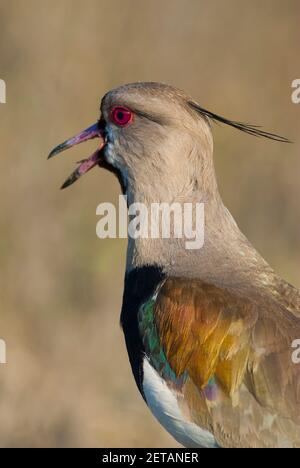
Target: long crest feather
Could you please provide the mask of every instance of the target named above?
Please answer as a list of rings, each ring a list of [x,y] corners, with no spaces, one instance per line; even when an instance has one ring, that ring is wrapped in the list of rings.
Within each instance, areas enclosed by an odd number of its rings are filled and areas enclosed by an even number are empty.
[[[272,133],[262,130],[261,127],[245,123],[230,120],[226,118],[211,112],[203,108],[199,105],[193,101],[189,101],[188,103],[190,107],[198,113],[203,117],[210,119],[215,122],[220,122],[227,125],[231,126],[241,131],[253,136],[266,138],[269,139],[284,143],[292,143],[288,138]]]

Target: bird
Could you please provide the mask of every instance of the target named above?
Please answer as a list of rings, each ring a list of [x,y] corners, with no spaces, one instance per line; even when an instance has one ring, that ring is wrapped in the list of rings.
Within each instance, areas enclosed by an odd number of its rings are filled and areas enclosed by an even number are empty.
[[[300,367],[292,359],[292,343],[300,337],[300,291],[280,278],[247,239],[224,204],[219,192],[214,165],[212,126],[214,122],[221,123],[253,136],[288,143],[288,138],[264,131],[261,127],[228,119],[203,108],[186,93],[172,86],[157,82],[137,82],[120,86],[106,93],[101,102],[99,120],[84,131],[54,148],[50,154],[50,158],[75,145],[94,138],[100,140],[96,150],[89,158],[83,160],[62,186],[67,188],[95,166],[109,170],[117,177],[128,204],[139,202],[150,208],[152,203],[203,203],[205,208],[205,240],[201,249],[185,249],[184,238],[128,238],[123,300],[120,319],[132,372],[140,394],[156,419],[177,442],[186,448],[300,448]]]

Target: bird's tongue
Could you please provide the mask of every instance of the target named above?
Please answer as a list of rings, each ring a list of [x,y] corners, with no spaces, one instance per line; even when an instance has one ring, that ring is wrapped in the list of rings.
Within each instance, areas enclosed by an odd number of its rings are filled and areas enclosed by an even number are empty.
[[[97,149],[89,158],[79,161],[80,164],[73,172],[64,183],[61,188],[63,189],[71,185],[72,184],[91,169],[95,166],[99,164],[101,157],[101,149]]]
[[[82,132],[54,148],[50,153],[49,158],[50,158],[67,149],[76,145],[94,138],[99,138],[100,142],[97,149],[91,156],[86,159],[79,161],[79,165],[63,184],[62,188],[66,188],[72,184],[91,169],[97,165],[101,162],[102,156],[101,151],[105,144],[104,132],[99,123],[96,123]]]

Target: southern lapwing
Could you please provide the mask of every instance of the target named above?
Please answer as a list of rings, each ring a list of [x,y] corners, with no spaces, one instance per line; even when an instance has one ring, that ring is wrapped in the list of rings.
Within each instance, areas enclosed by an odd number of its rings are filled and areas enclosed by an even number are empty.
[[[184,447],[300,447],[300,366],[292,359],[293,343],[300,338],[300,292],[278,277],[240,231],[219,195],[214,168],[211,122],[218,121],[252,135],[284,142],[289,140],[253,126],[229,120],[204,109],[181,91],[160,83],[136,83],[122,86],[107,93],[102,100],[100,120],[83,132],[55,148],[50,156],[89,139],[98,138],[100,142],[94,154],[80,164],[62,187],[68,186],[94,166],[106,167],[117,176],[128,203],[139,202],[150,208],[151,203],[205,203],[205,240],[202,249],[186,249],[184,238],[129,238],[121,320],[131,367],[138,389],[151,411],[161,424]]]

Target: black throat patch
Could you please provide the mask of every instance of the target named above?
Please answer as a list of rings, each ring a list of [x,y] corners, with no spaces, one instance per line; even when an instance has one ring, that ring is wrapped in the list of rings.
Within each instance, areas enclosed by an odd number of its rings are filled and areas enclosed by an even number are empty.
[[[141,306],[144,303],[153,295],[159,283],[163,280],[165,276],[160,267],[154,266],[146,266],[137,268],[126,274],[123,298],[123,302],[120,321],[124,332],[126,345],[133,374],[141,395],[145,398],[142,385],[143,379],[143,370],[142,365],[143,357],[145,352],[141,336],[140,335],[138,321],[138,313]]]

